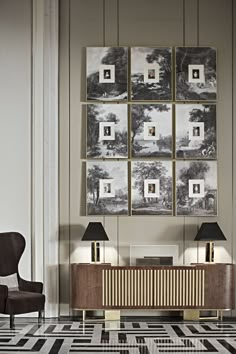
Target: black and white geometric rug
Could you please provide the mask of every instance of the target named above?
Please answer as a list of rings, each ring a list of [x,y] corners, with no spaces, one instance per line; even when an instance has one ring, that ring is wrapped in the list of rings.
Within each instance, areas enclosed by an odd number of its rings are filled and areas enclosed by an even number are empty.
[[[63,354],[72,353],[83,353],[96,354],[100,353],[139,354],[172,353],[214,353],[227,354],[232,353],[236,354],[236,322],[182,322],[184,321],[168,322],[154,321],[153,319],[144,321],[130,321],[118,322],[110,321],[106,322],[102,321],[90,321],[86,322],[65,320],[46,320],[42,323],[38,324],[36,319],[30,319],[16,318],[14,330],[9,330],[9,321],[5,318],[0,320],[0,353],[8,354],[15,353]]]

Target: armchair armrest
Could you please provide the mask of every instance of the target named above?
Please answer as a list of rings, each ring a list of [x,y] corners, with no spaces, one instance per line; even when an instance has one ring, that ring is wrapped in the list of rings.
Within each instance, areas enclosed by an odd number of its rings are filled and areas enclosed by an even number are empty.
[[[8,296],[8,287],[5,285],[0,285],[0,313],[4,313],[5,311],[5,303],[6,299]]]
[[[23,279],[19,277],[19,290],[23,291],[39,293],[42,293],[43,289],[43,283],[34,281],[28,281]]]

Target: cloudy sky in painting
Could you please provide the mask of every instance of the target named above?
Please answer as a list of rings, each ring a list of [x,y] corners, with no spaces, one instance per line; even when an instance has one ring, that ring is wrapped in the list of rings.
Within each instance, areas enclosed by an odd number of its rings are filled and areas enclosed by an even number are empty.
[[[96,107],[98,107],[100,112],[99,119],[100,117],[101,121],[105,120],[106,116],[110,113],[112,113],[116,115],[118,120],[117,127],[120,130],[118,131],[123,131],[123,130],[127,131],[127,105],[125,104],[97,104]]]
[[[205,161],[203,162],[208,164],[210,168],[208,172],[206,173],[205,178],[205,185],[206,185],[213,189],[217,189],[217,165],[216,161]],[[192,162],[188,161],[177,161],[176,164],[176,184],[178,184],[180,182],[181,185],[181,181],[179,179],[179,172],[183,167],[188,168],[190,163]]]
[[[151,48],[147,47],[135,47],[131,48],[131,75],[136,74],[143,74],[144,72],[144,67],[147,63],[146,56],[147,58],[147,55],[152,53],[155,48],[156,47]],[[163,47],[163,49],[167,49],[165,48]],[[170,51],[171,53],[171,48]]]
[[[106,55],[109,48],[110,47],[88,47],[87,50],[87,76],[91,74],[99,71],[99,67],[101,63],[102,58]]]
[[[106,161],[96,162],[88,161],[87,164],[87,170],[92,168],[96,165],[103,169],[104,171],[108,172],[111,178],[114,179],[114,183],[115,189],[116,190],[122,189],[123,190],[127,189],[128,182],[127,171],[128,165],[127,167],[127,162],[123,161],[116,162],[110,161]]]
[[[149,111],[147,110],[145,113],[149,115],[152,119],[153,122],[157,122],[160,130],[161,135],[165,136],[170,135],[172,135],[172,106],[171,104],[167,104],[167,107],[170,108],[169,111],[166,111],[160,112],[154,109],[155,110]],[[136,135],[135,139],[139,139],[142,137],[143,140],[143,136],[144,132],[142,130],[142,132]]]
[[[136,177],[132,175],[132,201],[138,200],[142,199],[142,196],[141,196],[136,188],[134,188],[135,178]],[[165,177],[172,177],[172,161],[161,161],[163,167],[165,167],[167,171]],[[132,162],[132,171],[135,166],[136,164],[136,162]],[[152,162],[147,161],[143,161],[141,162],[146,162],[147,164]]]

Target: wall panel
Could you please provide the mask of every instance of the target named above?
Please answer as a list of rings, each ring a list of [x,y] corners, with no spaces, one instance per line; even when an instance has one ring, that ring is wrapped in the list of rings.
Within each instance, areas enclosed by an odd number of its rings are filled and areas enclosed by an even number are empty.
[[[70,235],[69,231],[70,217],[70,141],[69,137],[70,127],[70,107],[69,103],[70,97],[70,68],[69,64],[70,52],[69,42],[70,10],[68,5],[68,1],[61,1],[60,4],[60,41],[59,53],[60,57],[59,65],[60,63],[60,75],[59,88],[60,92],[59,111],[59,157],[60,161],[59,166],[59,216],[60,220],[59,233],[59,246],[60,268],[60,277],[64,280],[59,283],[60,309],[60,313],[61,315],[69,313],[70,283],[69,274],[70,252]],[[62,13],[63,15],[63,22],[62,19]]]
[[[218,261],[231,261],[232,239],[232,213],[228,211],[232,209],[232,156],[233,152],[232,147],[232,61],[232,19],[231,14],[232,0],[220,1],[207,0],[205,1],[200,1],[199,10],[200,10],[199,19],[199,45],[211,45],[217,47],[217,62],[218,84],[217,118],[218,142],[218,216],[217,220],[221,226],[224,233],[227,239],[227,243],[222,244],[226,249],[228,254],[227,259],[219,257]],[[209,13],[211,13],[211,17],[209,22]]]
[[[183,8],[184,14],[184,45],[189,46],[196,46],[198,45],[199,25],[198,8],[199,2],[196,0],[184,0],[184,10]]]
[[[235,161],[236,155],[236,145],[235,141],[236,131],[236,63],[235,65],[236,57],[236,47],[235,43],[236,39],[236,6],[235,1],[232,0],[232,11],[231,15],[232,27],[232,39],[231,43],[232,49],[232,102],[232,124],[233,122],[232,131],[232,139],[233,147],[232,145],[233,154],[232,159],[233,177],[232,192],[232,196],[233,200],[231,213],[232,217],[232,239],[231,241],[232,245],[231,254],[231,261],[235,264],[236,246],[235,238],[236,236],[236,212],[235,207],[236,209],[236,165]],[[234,316],[236,311],[233,311]]]
[[[1,146],[0,151],[1,170],[0,181],[0,218],[1,232],[6,231],[17,231],[22,233],[26,239],[26,249],[20,263],[21,274],[30,280],[31,274],[31,0],[25,0],[20,1],[10,0],[0,0],[0,58],[1,62],[0,71],[1,84],[0,89],[0,142]]]
[[[151,46],[158,45],[162,46],[169,45],[174,45],[182,43],[182,31],[183,27],[182,25],[183,21],[182,0],[178,0],[174,1],[170,0],[155,0],[157,1],[150,0],[142,1],[128,0],[130,1],[122,0],[119,1],[120,7],[120,45],[139,46]]]
[[[179,262],[187,264],[198,261],[204,261],[204,244],[197,245],[193,240],[196,234],[198,226],[204,221],[219,221],[227,238],[227,242],[216,245],[216,262],[230,262],[233,256],[233,216],[235,212],[233,205],[232,193],[235,182],[235,168],[232,164],[235,154],[232,137],[233,118],[232,90],[233,86],[232,73],[232,51],[233,47],[232,36],[232,6],[233,0],[129,0],[82,1],[70,0],[70,22],[61,12],[61,21],[65,26],[69,26],[70,34],[65,50],[69,52],[69,63],[65,59],[65,52],[60,53],[64,56],[64,65],[69,65],[68,73],[63,72],[64,77],[70,81],[68,98],[64,87],[61,95],[62,99],[67,100],[69,105],[67,114],[61,116],[62,125],[68,126],[64,120],[69,119],[69,129],[61,133],[62,144],[66,143],[65,150],[61,153],[69,171],[60,171],[62,179],[64,175],[69,184],[61,186],[61,204],[65,195],[66,200],[61,212],[62,227],[69,227],[69,233],[68,240],[64,239],[64,245],[69,239],[69,246],[68,261],[64,256],[63,261],[68,267],[60,276],[60,282],[68,281],[69,263],[90,261],[90,250],[89,245],[80,241],[88,221],[101,221],[105,226],[110,240],[103,249],[102,260],[114,264],[127,264],[129,260],[129,244],[175,244],[179,246],[180,253]],[[195,46],[199,44],[205,46],[215,46],[218,50],[218,101],[217,105],[219,178],[218,182],[219,194],[219,216],[215,218],[183,217],[141,217],[85,217],[85,187],[86,183],[84,170],[85,152],[85,115],[81,103],[85,101],[85,46],[117,45],[136,46],[142,45],[147,46],[173,46],[184,45]],[[68,300],[68,294],[64,297],[62,288],[63,303]],[[63,6],[68,6],[67,2],[62,0]],[[64,221],[70,224],[63,226]]]
[[[119,3],[115,0],[105,0],[104,11],[104,45],[107,46],[111,46],[118,45],[119,37]]]
[[[232,50],[233,48],[232,55],[232,77],[233,81],[232,88],[233,97],[232,104],[232,119],[233,125],[232,134],[234,138],[236,135],[236,67],[235,63],[236,59],[236,47],[235,43],[236,39],[236,6],[235,1],[232,1]],[[235,263],[236,249],[236,243],[235,239],[236,235],[236,220],[235,216],[236,200],[236,164],[235,160],[236,156],[236,143],[234,139],[233,140],[233,156],[232,160],[233,170],[233,184],[232,188],[233,204],[231,212],[232,216],[232,246],[233,244],[231,258],[233,263]]]

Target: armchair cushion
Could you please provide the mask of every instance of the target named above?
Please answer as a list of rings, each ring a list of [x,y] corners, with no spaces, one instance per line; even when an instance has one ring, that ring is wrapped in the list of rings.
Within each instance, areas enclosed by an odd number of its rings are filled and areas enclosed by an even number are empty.
[[[44,309],[45,297],[43,294],[29,292],[21,291],[13,291],[9,292],[8,297],[6,300],[6,306],[5,313],[8,314],[18,314],[31,312],[40,311]]]
[[[0,276],[0,285],[4,285],[8,287],[8,291],[17,291],[19,290],[19,286],[18,282],[17,273],[16,273],[5,276]]]
[[[29,281],[25,280],[20,277],[19,278],[19,290],[22,291],[29,292],[42,293],[43,289],[43,283],[34,281]]]

